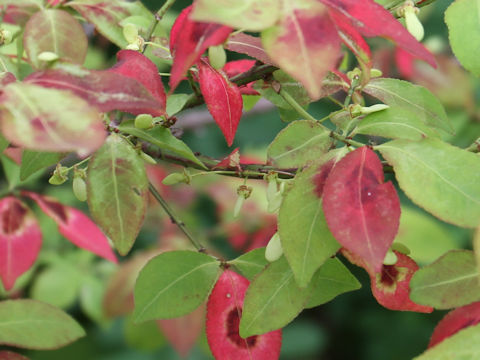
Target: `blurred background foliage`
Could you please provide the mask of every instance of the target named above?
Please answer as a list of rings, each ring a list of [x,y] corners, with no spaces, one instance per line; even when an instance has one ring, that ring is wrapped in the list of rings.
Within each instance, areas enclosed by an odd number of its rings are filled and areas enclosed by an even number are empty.
[[[54,304],[69,311],[85,328],[88,336],[69,346],[55,351],[30,351],[25,353],[34,360],[79,359],[117,360],[182,359],[181,353],[189,360],[211,359],[203,330],[202,309],[185,321],[133,324],[128,315],[133,305],[131,291],[137,272],[149,257],[163,250],[189,248],[183,238],[169,222],[162,210],[152,201],[145,225],[130,255],[122,260],[119,268],[73,246],[62,238],[52,220],[36,210],[42,226],[44,241],[41,256],[35,267],[21,278],[11,296],[27,296]],[[380,306],[371,295],[369,278],[363,270],[346,263],[363,285],[361,290],[343,295],[324,305],[304,312],[284,329],[281,360],[345,359],[368,360],[375,359],[409,359],[425,350],[434,326],[445,312],[436,311],[431,314],[403,313],[387,310]],[[193,234],[230,260],[251,247],[264,246],[275,230],[275,218],[265,212],[265,191],[263,181],[248,181],[254,186],[253,197],[247,201],[239,219],[233,220],[232,212],[236,197],[236,187],[244,181],[212,175],[194,177],[191,185],[178,185],[168,188],[159,184],[166,174],[181,169],[161,163],[159,167],[150,167],[149,174],[151,179],[180,214]],[[478,81],[463,71],[452,56],[449,48],[443,14],[451,0],[439,0],[422,9],[421,17],[426,31],[426,43],[438,56],[440,69],[436,71],[423,64],[416,64],[415,73],[409,80],[430,88],[443,101],[457,134],[445,140],[462,147],[469,145],[480,133],[479,110],[476,105],[480,87]],[[401,193],[403,209],[400,240],[409,246],[421,266],[429,263],[451,248],[470,248],[472,232],[440,222],[415,206]],[[240,147],[241,154],[260,162],[265,161],[265,149],[286,123],[281,121],[277,110],[266,101],[261,101],[253,110],[245,114],[240,124],[233,148]],[[216,158],[224,158],[230,151],[221,134],[203,106],[179,115],[177,130],[194,151]],[[40,173],[23,186],[54,196],[62,202],[87,211],[87,204],[76,201],[71,191],[71,181],[56,187],[47,184],[49,173]],[[115,62],[116,48],[98,35],[92,33],[90,50],[86,66],[92,68],[106,68]],[[376,67],[381,68],[386,76],[399,77],[393,54],[393,46],[385,41],[370,41],[375,51]],[[309,106],[309,112],[320,118],[337,109],[331,101],[322,100]],[[179,11],[191,2],[179,0],[162,22],[165,36]],[[16,172],[15,164],[3,159],[3,172],[8,177]],[[154,11],[164,2],[156,0],[144,0],[144,4]],[[168,71],[168,64],[157,58],[160,71]],[[188,85],[183,84],[176,92],[190,92]]]

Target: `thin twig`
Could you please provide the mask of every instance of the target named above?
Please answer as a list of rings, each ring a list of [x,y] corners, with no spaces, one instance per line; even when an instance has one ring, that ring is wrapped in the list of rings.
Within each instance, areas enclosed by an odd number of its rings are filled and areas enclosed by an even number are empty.
[[[163,17],[175,2],[177,0],[166,0],[166,2],[162,6],[154,15],[154,19],[150,27],[149,28],[146,38],[147,42],[151,42],[152,38],[153,35],[157,26]],[[145,53],[148,43],[143,47],[142,53]]]
[[[173,223],[179,228],[192,244],[199,252],[205,252],[206,249],[202,246],[202,244],[195,239],[188,231],[184,223],[178,217],[153,185],[153,184],[149,183],[149,188],[150,192],[168,215]]]

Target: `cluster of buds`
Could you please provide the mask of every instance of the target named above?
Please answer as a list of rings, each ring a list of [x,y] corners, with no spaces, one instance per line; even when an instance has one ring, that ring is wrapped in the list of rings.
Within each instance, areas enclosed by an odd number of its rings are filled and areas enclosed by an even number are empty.
[[[72,189],[75,196],[78,200],[83,202],[87,200],[87,188],[85,180],[87,176],[86,173],[86,169],[81,169],[74,165],[74,173],[72,185]],[[49,179],[49,183],[53,185],[60,185],[64,183],[68,180],[68,175],[71,169],[63,166],[59,163],[56,167],[52,175]]]

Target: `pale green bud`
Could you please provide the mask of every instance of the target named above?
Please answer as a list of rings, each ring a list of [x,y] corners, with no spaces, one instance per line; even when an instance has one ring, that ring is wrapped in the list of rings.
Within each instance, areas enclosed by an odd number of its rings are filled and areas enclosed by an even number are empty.
[[[39,59],[37,60],[48,62],[52,62],[58,60],[59,58],[58,54],[48,51],[47,51],[40,53],[37,58]]]
[[[219,45],[215,46],[210,46],[208,49],[208,56],[210,64],[214,69],[219,69],[223,68],[226,62],[227,56],[226,58],[226,53],[224,48],[223,45]]]
[[[87,188],[85,180],[81,177],[79,176],[75,176],[77,177],[74,177],[72,186],[73,192],[75,196],[78,200],[83,202],[87,200]]]
[[[386,255],[383,261],[383,264],[386,265],[395,265],[398,259],[396,254],[391,250],[389,250]]]
[[[273,262],[279,259],[283,254],[283,250],[278,232],[276,232],[269,241],[265,250],[265,257],[267,261],[272,262]]]

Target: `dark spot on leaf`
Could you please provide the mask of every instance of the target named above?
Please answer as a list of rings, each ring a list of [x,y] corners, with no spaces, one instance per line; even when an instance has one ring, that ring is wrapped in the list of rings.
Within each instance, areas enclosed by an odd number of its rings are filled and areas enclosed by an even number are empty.
[[[47,200],[43,199],[44,203],[46,207],[61,219],[62,221],[66,223],[68,219],[67,218],[67,214],[66,214],[64,206],[60,203]]]
[[[2,229],[4,234],[10,234],[15,232],[21,227],[24,220],[24,217],[28,210],[17,201],[11,203],[8,209],[2,213]]]
[[[139,189],[135,187],[132,188],[135,194],[139,196],[141,196],[141,193]]]
[[[381,278],[381,283],[385,286],[389,287],[394,285],[398,279],[399,272],[397,268],[393,265],[384,265],[382,269]]]
[[[245,339],[239,336],[239,331],[240,317],[242,310],[241,308],[234,308],[228,313],[227,320],[227,336],[230,341],[236,345],[241,348],[247,348],[254,347],[257,340],[257,336],[252,336]]]

